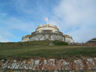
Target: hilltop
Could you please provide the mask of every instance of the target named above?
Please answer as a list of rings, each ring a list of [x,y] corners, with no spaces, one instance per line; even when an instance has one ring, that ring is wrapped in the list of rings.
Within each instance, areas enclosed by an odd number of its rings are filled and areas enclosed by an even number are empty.
[[[11,43],[13,42],[5,43],[0,43],[0,58],[13,57],[25,57],[23,58],[32,57],[58,57],[56,58],[65,57],[70,57],[70,56],[72,57],[77,56],[75,57],[85,56],[89,56],[93,57],[91,56],[96,56],[96,47],[81,46],[77,46],[69,45],[68,44],[64,42],[57,41],[51,42],[53,41],[49,41],[45,40],[47,41],[38,41],[24,42],[17,42]]]

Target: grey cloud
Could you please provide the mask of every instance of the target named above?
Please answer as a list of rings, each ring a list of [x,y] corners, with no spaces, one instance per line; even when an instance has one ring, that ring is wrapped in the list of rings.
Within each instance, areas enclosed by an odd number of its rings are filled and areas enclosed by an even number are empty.
[[[96,16],[96,3],[95,5],[96,1],[94,0],[62,0],[60,4],[54,8],[54,11],[55,17],[52,18],[50,23],[56,23],[57,27],[58,25],[61,31],[62,30],[64,32],[69,30],[69,28],[72,28],[71,31],[70,31],[66,33],[72,35],[74,40],[76,41],[74,42],[85,42],[94,37],[96,37],[96,27],[95,29],[96,25],[96,20],[95,22]],[[79,29],[75,29],[78,27],[79,27]],[[55,18],[55,21],[54,19]]]

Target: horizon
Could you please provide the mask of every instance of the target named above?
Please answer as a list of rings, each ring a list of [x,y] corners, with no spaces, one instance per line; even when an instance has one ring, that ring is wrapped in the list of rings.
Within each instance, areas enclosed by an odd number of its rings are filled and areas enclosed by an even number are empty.
[[[96,0],[6,0],[0,0],[0,42],[19,42],[21,41],[23,36],[29,34],[31,34],[39,25],[43,25],[46,24],[46,20],[45,22],[44,18],[48,17],[48,24],[56,25],[63,34],[67,34],[71,36],[75,42],[77,42],[81,43],[86,42],[91,39],[94,38],[96,38]]]

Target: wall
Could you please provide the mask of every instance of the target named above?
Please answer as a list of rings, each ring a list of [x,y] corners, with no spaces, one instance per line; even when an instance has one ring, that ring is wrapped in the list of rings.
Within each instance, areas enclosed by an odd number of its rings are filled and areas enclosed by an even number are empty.
[[[59,30],[54,28],[48,27],[42,27],[44,28],[40,28],[35,31],[42,32],[42,30],[52,30],[53,32],[57,32]]]
[[[85,57],[84,59],[84,57],[81,59],[78,58],[73,60],[70,58],[69,60],[63,59],[59,59],[51,58],[47,59],[49,58],[35,58],[23,59],[19,58],[21,59],[11,59],[13,58],[9,59],[4,59],[0,60],[0,69],[3,68],[1,69],[5,69],[20,70],[39,70],[37,71],[42,70],[47,71],[45,70],[49,71],[53,71],[53,70],[58,72],[59,70],[68,71],[68,72],[71,71],[82,72],[83,71],[84,72],[84,70],[89,70],[92,72],[96,71],[96,58],[87,58]],[[89,71],[85,71],[87,72]]]
[[[73,43],[73,40],[70,38],[69,37],[65,37],[65,42],[69,43]]]
[[[34,41],[45,40],[49,40],[53,41],[57,40],[62,41],[69,43],[69,44],[73,42],[72,38],[66,36],[62,36],[64,35],[60,33],[37,33],[39,32],[33,34],[29,37],[27,37],[22,40],[25,41]]]
[[[56,40],[64,41],[64,37],[62,35],[54,34],[39,34],[35,35],[31,37],[30,38],[31,41],[38,40],[48,40],[46,39],[51,40],[53,41]]]

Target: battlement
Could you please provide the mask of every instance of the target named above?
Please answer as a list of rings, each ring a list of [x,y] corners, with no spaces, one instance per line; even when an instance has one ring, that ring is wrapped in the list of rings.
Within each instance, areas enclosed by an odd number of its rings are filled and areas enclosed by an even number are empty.
[[[73,42],[73,40],[71,36],[64,34],[61,32],[59,30],[56,25],[44,24],[46,25],[41,26],[43,25],[38,26],[36,30],[34,31],[36,32],[32,32],[31,35],[27,35],[23,36],[22,40],[23,42],[26,41],[36,41],[45,40],[49,40],[53,41],[57,40],[66,42],[71,43]]]

